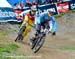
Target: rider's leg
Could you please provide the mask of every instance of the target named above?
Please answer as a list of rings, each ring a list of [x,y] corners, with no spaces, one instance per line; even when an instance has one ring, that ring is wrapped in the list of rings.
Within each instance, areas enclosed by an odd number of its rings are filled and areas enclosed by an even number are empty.
[[[40,24],[36,24],[36,32],[34,36],[34,38],[33,36],[31,40],[30,38],[30,44],[33,48],[36,38],[37,38],[39,33],[40,33],[41,27],[41,25]]]
[[[36,24],[36,32],[32,39],[30,40],[35,41],[35,37],[36,39],[38,35],[39,34],[41,29],[41,25],[40,24]]]
[[[25,21],[22,25],[25,23],[26,23],[26,28],[23,34],[23,37],[27,36],[27,35],[31,28],[31,26],[33,23],[33,21],[31,20],[26,19],[23,21]]]
[[[54,23],[53,26],[53,31],[52,35],[56,35],[56,23]]]
[[[41,24],[36,24],[36,32],[39,33],[40,33],[41,28]]]
[[[44,37],[46,35],[45,30],[46,32],[46,22],[42,22],[41,25],[41,32],[43,35]]]
[[[28,33],[31,28],[29,27],[31,26],[27,26],[25,30],[22,35],[23,35],[23,37],[27,36]]]
[[[44,32],[45,30],[45,22],[42,22],[41,25],[41,32]]]

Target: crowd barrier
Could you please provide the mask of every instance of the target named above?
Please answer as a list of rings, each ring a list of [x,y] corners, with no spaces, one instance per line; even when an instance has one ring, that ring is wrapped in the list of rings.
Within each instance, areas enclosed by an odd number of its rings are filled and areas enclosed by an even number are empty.
[[[53,9],[54,11],[54,15],[59,14],[63,12],[69,12],[67,11],[75,9],[75,1],[70,1],[66,2],[62,2],[53,4],[49,4],[43,5],[38,6],[38,11],[39,9],[40,13],[43,13],[49,10],[49,9]],[[4,22],[13,21],[18,22],[22,21],[18,18],[20,18],[19,15],[20,14],[23,12],[26,12],[24,14],[28,12],[27,10],[30,10],[30,8],[27,8],[20,10],[19,9],[13,10],[13,8],[5,7],[0,7],[0,22]]]

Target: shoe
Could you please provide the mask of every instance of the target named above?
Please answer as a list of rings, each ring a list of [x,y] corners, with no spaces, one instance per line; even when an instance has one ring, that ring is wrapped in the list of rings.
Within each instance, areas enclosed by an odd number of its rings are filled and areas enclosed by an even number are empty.
[[[53,32],[52,35],[56,35],[56,32]]]

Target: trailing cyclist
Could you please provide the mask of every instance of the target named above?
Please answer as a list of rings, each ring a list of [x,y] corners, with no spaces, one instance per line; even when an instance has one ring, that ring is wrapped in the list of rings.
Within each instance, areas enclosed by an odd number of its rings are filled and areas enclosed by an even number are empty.
[[[21,26],[21,28],[24,26],[26,26],[26,28],[23,34],[22,35],[23,39],[27,34],[28,32],[31,28],[32,23],[33,24],[35,20],[36,8],[35,6],[32,6],[30,11],[25,15],[24,20]]]

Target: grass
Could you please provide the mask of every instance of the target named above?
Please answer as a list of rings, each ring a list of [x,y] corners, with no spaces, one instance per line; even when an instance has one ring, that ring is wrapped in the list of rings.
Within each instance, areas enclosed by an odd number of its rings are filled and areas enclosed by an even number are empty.
[[[13,55],[17,50],[19,47],[17,44],[11,43],[12,44],[3,45],[5,44],[0,44],[0,59],[13,59],[10,57],[5,57],[8,56]]]
[[[68,12],[64,13],[64,12],[54,16],[56,17],[54,18],[58,18],[61,17],[66,14],[71,13],[75,13],[75,10],[71,10]]]
[[[65,14],[67,13],[62,13],[54,16],[56,17],[54,18],[58,18],[61,17]]]
[[[75,47],[62,47],[64,48],[60,48],[60,50],[75,50]]]
[[[17,50],[18,47],[19,49],[19,46],[15,44],[9,44],[5,46],[0,46],[0,54],[1,52],[5,52],[9,53],[13,52]]]
[[[75,10],[71,10],[68,12],[75,12]]]
[[[8,36],[8,32],[6,31],[0,30],[0,35],[6,36],[7,34]]]

